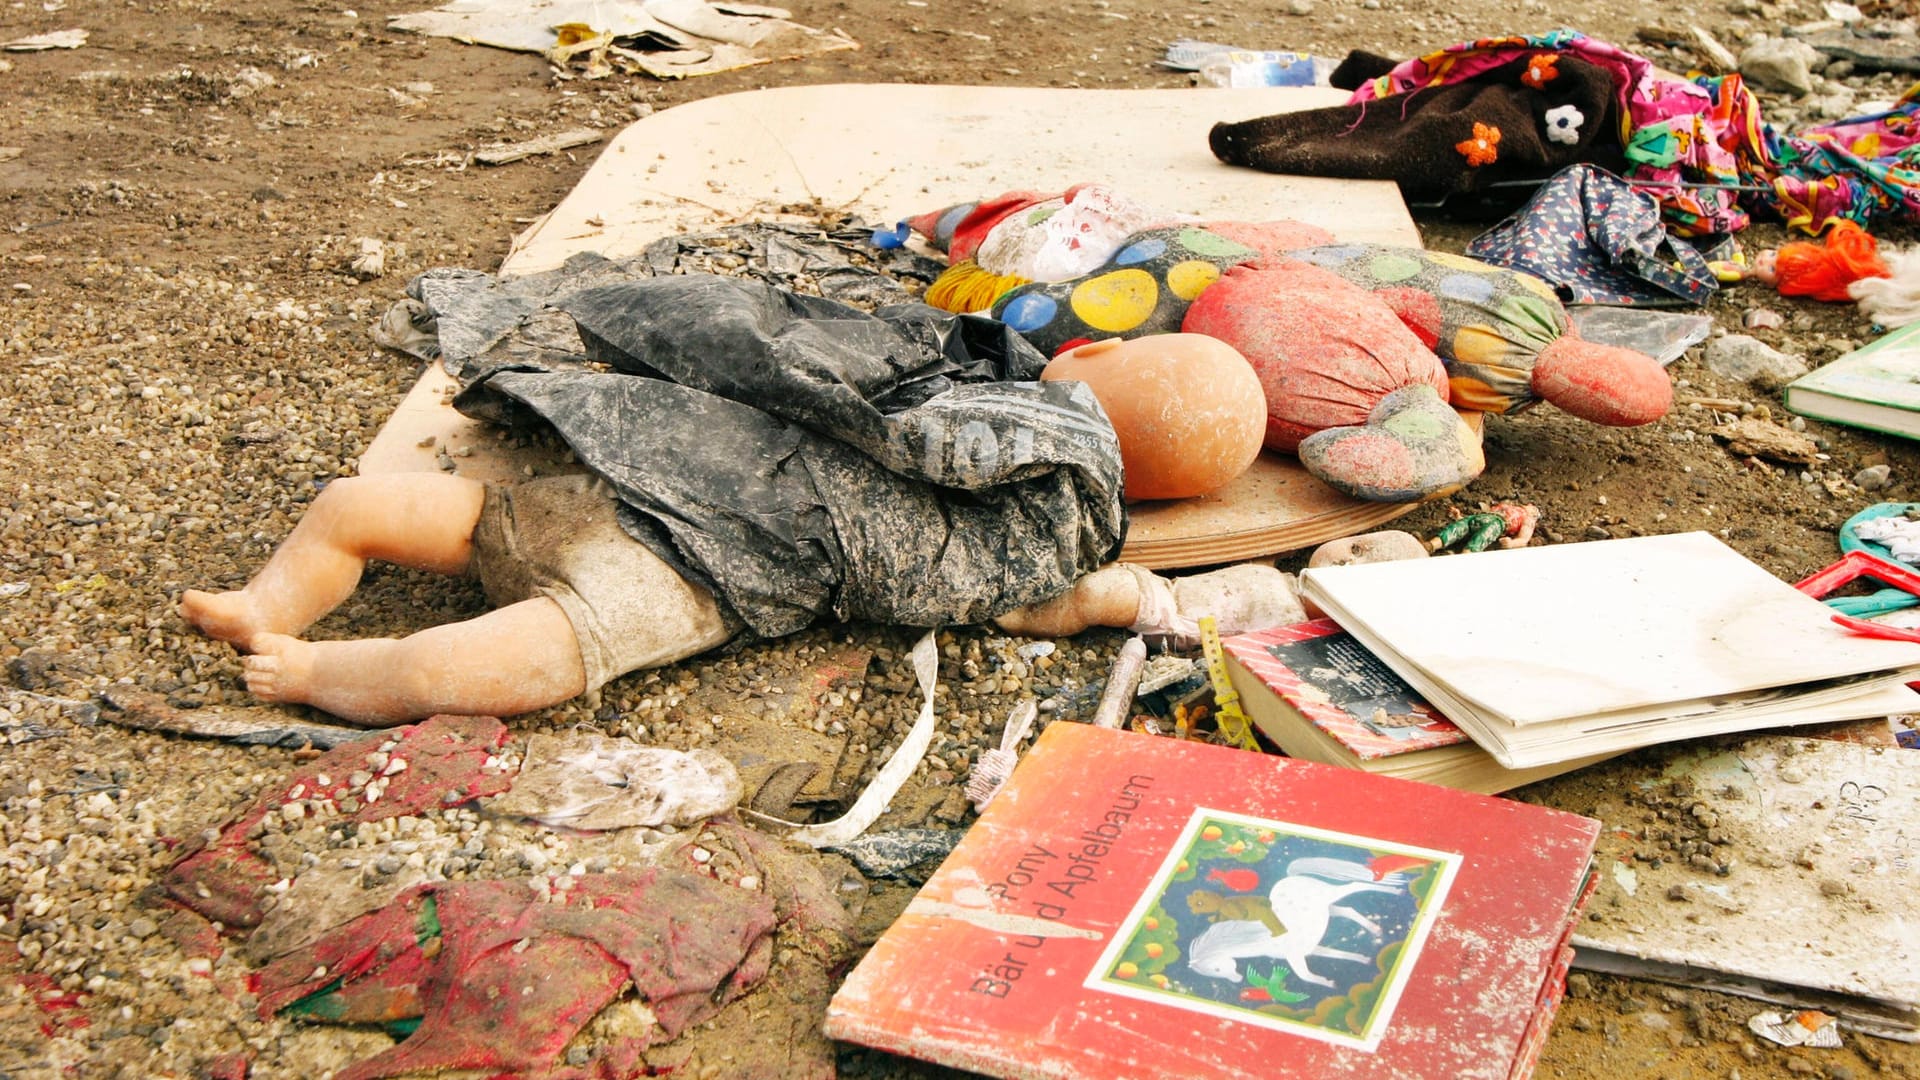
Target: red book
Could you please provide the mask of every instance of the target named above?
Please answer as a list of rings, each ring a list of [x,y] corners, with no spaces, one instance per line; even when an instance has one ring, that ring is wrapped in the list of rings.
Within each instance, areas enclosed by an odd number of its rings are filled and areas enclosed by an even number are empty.
[[[1567,937],[1583,901],[1598,822],[1547,808],[1269,755],[1068,723],[1048,727],[981,819],[841,986],[828,1009],[827,1035],[927,1060],[1006,1078],[1424,1077],[1509,1079],[1529,1075],[1564,979]]]

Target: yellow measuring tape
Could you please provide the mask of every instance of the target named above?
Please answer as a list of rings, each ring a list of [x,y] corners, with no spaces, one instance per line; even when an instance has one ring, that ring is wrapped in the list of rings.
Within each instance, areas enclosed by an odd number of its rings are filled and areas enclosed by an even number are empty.
[[[1215,620],[1213,616],[1202,616],[1198,622],[1207,671],[1214,691],[1217,727],[1228,744],[1243,749],[1259,752],[1260,748],[1252,733],[1251,722],[1239,706],[1239,695],[1232,686]]]

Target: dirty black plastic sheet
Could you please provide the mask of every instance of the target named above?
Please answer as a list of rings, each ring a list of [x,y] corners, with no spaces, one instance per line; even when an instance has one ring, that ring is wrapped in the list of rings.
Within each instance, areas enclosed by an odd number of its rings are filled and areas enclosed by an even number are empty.
[[[925,626],[972,622],[1050,598],[1116,555],[1126,530],[1117,442],[1104,413],[1083,384],[1035,382],[1046,358],[998,322],[905,303],[868,313],[842,303],[732,276],[680,274],[553,291],[539,311],[497,312],[474,307],[486,324],[476,335],[457,325],[462,308],[428,312],[444,340],[479,343],[504,320],[516,325],[466,365],[471,380],[455,404],[488,419],[515,415],[504,400],[551,425],[585,465],[616,487],[626,529],[683,572],[708,585],[754,634],[771,637],[793,632],[823,617]],[[513,343],[554,311],[577,325],[583,356],[566,365],[530,361]]]

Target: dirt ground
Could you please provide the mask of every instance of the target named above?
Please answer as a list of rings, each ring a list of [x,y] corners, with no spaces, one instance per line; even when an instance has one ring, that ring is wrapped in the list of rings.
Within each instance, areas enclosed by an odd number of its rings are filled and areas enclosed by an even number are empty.
[[[246,798],[279,768],[270,755],[108,729],[30,741],[21,731],[73,723],[71,707],[116,680],[167,696],[179,707],[245,703],[232,654],[192,634],[173,612],[183,587],[235,583],[280,540],[320,482],[347,473],[418,369],[371,344],[366,332],[413,272],[440,265],[497,268],[514,234],[560,200],[592,162],[592,147],[491,168],[464,162],[474,150],[582,126],[607,129],[699,97],[770,86],[851,81],[1102,87],[1182,87],[1190,78],[1155,65],[1170,41],[1194,38],[1339,56],[1356,47],[1401,58],[1469,37],[1570,26],[1633,48],[1640,26],[1701,24],[1724,40],[1821,17],[1815,4],[1698,0],[1597,5],[1551,0],[1054,0],[821,0],[794,6],[797,21],[850,34],[862,48],[669,84],[638,77],[560,81],[542,58],[388,31],[387,16],[417,8],[392,0],[369,3],[33,0],[0,4],[0,41],[77,26],[91,31],[81,49],[0,53],[0,570],[0,629],[0,658],[9,662],[9,748],[0,748],[10,873],[0,885],[0,937],[47,932],[27,903],[74,871],[46,854],[91,819],[77,809],[90,791],[154,808],[160,834],[185,835],[216,822],[233,803],[206,795],[205,754],[219,755],[223,798]],[[1872,502],[1920,499],[1920,450],[1905,441],[1809,422],[1823,457],[1790,467],[1731,452],[1708,431],[1733,412],[1781,413],[1777,393],[1716,378],[1695,352],[1674,365],[1680,403],[1671,417],[1642,429],[1601,431],[1547,409],[1487,425],[1487,473],[1451,505],[1511,499],[1539,505],[1549,542],[1706,528],[1789,581],[1830,563],[1840,523]],[[1752,1002],[1609,977],[1579,975],[1538,1069],[1542,1077],[1920,1077],[1917,1047],[1852,1035],[1841,1050],[1782,1050],[1746,1032]],[[112,991],[132,977],[79,957],[19,965],[79,994],[92,1025],[59,1027],[7,988],[0,998],[0,1076],[196,1075],[181,1029],[164,1014],[181,1003]],[[1817,365],[1866,340],[1871,330],[1857,312],[1734,289],[1707,309],[1730,332],[1751,305],[1779,311],[1786,325],[1754,334]],[[392,634],[471,611],[476,601],[388,576],[393,605],[334,618],[331,634]],[[1579,811],[1657,751],[1528,791],[1528,798]],[[117,894],[62,898],[76,924],[94,901],[106,913],[148,884],[156,858],[100,852]],[[256,1075],[317,1076],[333,1065],[302,1066],[272,1025],[242,1032],[275,1066]],[[852,1075],[945,1075],[849,1049],[840,1064]],[[364,281],[347,268],[362,236],[387,242],[387,276]],[[1483,225],[1422,216],[1428,246],[1457,249]],[[1447,504],[1423,508],[1400,523],[1425,534],[1447,519]],[[1865,491],[1855,476],[1880,463],[1891,467],[1888,486]],[[870,923],[905,896],[890,896],[862,916]],[[1778,228],[1761,225],[1748,239],[1778,243]],[[1687,55],[1655,51],[1664,66],[1685,67]]]

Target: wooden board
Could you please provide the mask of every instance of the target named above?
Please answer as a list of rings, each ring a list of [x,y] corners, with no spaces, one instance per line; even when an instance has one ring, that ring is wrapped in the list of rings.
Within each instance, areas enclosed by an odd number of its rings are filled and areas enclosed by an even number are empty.
[[[1056,190],[1087,180],[1108,180],[1140,201],[1204,218],[1258,221],[1289,217],[1325,227],[1344,240],[1420,246],[1419,233],[1393,183],[1273,175],[1225,165],[1213,158],[1205,138],[1211,124],[1339,103],[1346,95],[1326,88],[1120,90],[844,84],[766,89],[703,99],[656,113],[625,128],[560,204],[519,236],[501,271],[507,275],[550,269],[578,251],[630,256],[662,236],[739,222],[805,215],[804,206],[851,209],[876,224],[1013,188]],[[1291,458],[1265,453],[1250,472],[1213,497],[1135,507],[1124,558],[1157,568],[1207,565],[1287,552],[1373,528],[1412,509],[1412,504],[1366,503],[1344,497],[1309,476]],[[453,382],[431,364],[359,461],[361,473],[451,468],[473,478],[502,483],[562,466],[505,445],[491,429],[460,416],[447,404]]]

